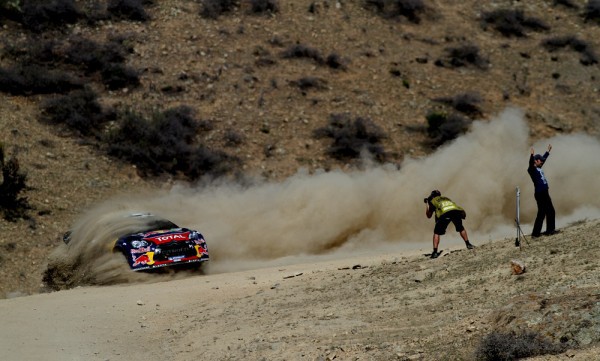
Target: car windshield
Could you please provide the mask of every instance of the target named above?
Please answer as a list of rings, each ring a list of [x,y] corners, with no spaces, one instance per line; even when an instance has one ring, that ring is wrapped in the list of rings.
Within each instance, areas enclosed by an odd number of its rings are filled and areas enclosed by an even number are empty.
[[[155,219],[150,221],[139,230],[139,233],[147,232],[155,230],[165,230],[175,228],[179,228],[177,225],[170,221],[163,219]]]

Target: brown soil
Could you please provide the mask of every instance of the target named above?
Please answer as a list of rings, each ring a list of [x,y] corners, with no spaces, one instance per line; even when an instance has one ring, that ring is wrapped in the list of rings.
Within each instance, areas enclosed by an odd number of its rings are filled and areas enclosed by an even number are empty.
[[[477,350],[483,350],[481,340],[493,331],[505,334],[531,332],[567,348],[558,355],[544,355],[531,360],[592,360],[600,357],[598,271],[597,259],[600,254],[598,243],[599,221],[569,225],[559,235],[524,241],[521,248],[515,247],[513,238],[480,245],[473,252],[465,249],[447,251],[445,256],[432,261],[416,253],[360,254],[342,259],[301,263],[142,285],[90,287],[5,300],[0,303],[3,326],[0,330],[3,358],[8,360],[29,359],[143,360],[148,358],[232,360],[294,359],[319,360],[472,360]],[[511,265],[513,259],[522,262],[527,269],[522,275],[513,275]]]

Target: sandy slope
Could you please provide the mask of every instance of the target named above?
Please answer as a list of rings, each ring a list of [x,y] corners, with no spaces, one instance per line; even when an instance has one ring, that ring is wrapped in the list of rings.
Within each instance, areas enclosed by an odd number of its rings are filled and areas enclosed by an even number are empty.
[[[182,360],[444,360],[471,359],[482,338],[493,330],[526,330],[538,332],[555,341],[561,338],[579,342],[579,348],[569,347],[563,354],[536,358],[540,360],[591,360],[600,358],[600,305],[598,257],[600,253],[598,238],[600,222],[596,220],[571,225],[555,236],[527,241],[518,249],[511,238],[482,244],[473,251],[446,248],[446,256],[431,261],[420,254],[384,254],[349,258],[194,277],[168,282],[124,286],[86,287],[0,301],[0,318],[5,326],[0,330],[0,345],[3,360],[134,360],[161,359]],[[514,258],[526,263],[528,272],[518,277],[511,273],[510,262]]]

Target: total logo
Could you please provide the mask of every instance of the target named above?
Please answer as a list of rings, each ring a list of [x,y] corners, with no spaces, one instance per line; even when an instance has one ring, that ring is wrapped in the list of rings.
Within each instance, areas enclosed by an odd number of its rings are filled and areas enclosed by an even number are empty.
[[[144,239],[149,240],[159,244],[162,243],[174,241],[188,240],[189,238],[189,232],[184,232],[186,233],[181,233],[171,234],[161,235],[153,237],[146,238]]]

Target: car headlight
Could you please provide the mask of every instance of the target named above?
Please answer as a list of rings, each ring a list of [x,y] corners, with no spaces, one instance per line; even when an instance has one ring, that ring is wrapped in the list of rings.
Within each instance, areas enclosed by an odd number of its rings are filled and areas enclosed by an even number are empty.
[[[147,246],[147,242],[145,241],[139,241],[135,240],[137,241],[132,241],[132,244],[131,242],[132,247],[138,249],[138,248]]]

